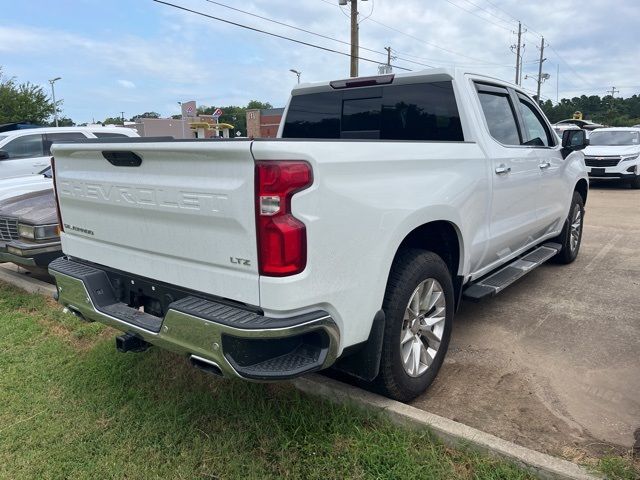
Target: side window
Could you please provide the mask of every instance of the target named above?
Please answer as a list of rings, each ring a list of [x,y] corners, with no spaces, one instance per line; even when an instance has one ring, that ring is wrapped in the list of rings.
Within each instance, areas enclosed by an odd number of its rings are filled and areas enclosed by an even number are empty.
[[[550,146],[554,145],[551,135],[543,120],[533,106],[528,102],[520,99],[520,103],[526,137],[525,145],[540,146]]]
[[[2,149],[8,153],[10,159],[32,158],[45,156],[43,146],[43,140],[42,135],[38,134],[28,135],[21,136],[7,143]]]
[[[45,135],[45,139],[44,146],[45,155],[51,155],[50,149],[53,142],[60,141],[68,141],[72,140],[85,139],[87,138],[83,133],[79,132],[60,132],[58,133],[49,133]]]
[[[520,137],[513,107],[509,96],[506,89],[504,93],[479,91],[478,94],[491,136],[504,145],[521,145]]]

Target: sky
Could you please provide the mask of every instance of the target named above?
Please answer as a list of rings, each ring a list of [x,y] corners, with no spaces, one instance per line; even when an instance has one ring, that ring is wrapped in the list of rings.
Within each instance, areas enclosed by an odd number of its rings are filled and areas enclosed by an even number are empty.
[[[4,75],[41,85],[50,91],[47,79],[62,77],[55,85],[57,99],[62,100],[62,115],[72,118],[77,124],[123,114],[127,118],[152,110],[166,116],[180,113],[179,101],[197,100],[199,106],[245,105],[253,99],[283,107],[297,79],[290,69],[302,71],[301,82],[348,78],[349,57],[256,32],[149,0],[0,0],[0,64]],[[605,95],[614,85],[622,97],[640,93],[640,0],[359,0],[360,55],[375,62],[360,61],[360,76],[377,74],[378,63],[386,60],[385,46],[392,46],[395,66],[413,70],[454,66],[512,81],[515,77],[515,56],[510,47],[516,43],[517,19],[523,23],[525,89],[535,91],[541,34],[545,39],[543,71],[551,76],[542,86],[542,99],[568,98],[584,94]],[[181,7],[348,54],[350,22],[346,8],[338,7],[338,0],[219,0],[165,0]],[[229,6],[319,34],[315,35],[221,6]]]

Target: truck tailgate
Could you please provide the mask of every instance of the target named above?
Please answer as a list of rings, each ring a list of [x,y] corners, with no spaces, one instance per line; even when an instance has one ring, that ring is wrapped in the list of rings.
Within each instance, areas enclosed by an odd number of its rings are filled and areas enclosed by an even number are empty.
[[[56,174],[56,183],[64,229],[62,245],[66,255],[104,265],[137,275],[254,305],[259,305],[259,282],[255,225],[254,186],[254,166],[250,141],[164,141],[150,142],[146,139],[113,142],[58,144],[53,146]],[[142,160],[139,166],[127,165],[132,152]],[[114,158],[107,152],[124,152],[123,161]]]

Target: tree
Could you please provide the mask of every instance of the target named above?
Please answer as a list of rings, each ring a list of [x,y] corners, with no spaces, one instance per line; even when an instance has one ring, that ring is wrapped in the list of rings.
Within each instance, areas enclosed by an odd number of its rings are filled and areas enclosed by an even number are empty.
[[[247,109],[261,109],[259,110],[266,109],[270,109],[274,107],[268,102],[264,103],[257,100],[251,100],[248,104],[246,108]]]
[[[627,98],[615,97],[609,95],[602,97],[595,95],[588,96],[583,95],[569,99],[562,99],[555,106],[549,99],[540,106],[548,117],[550,121],[554,123],[560,120],[571,118],[576,111],[582,112],[584,119],[591,120],[597,123],[614,126],[630,126],[636,124],[640,124],[640,98],[637,94]]]
[[[160,118],[160,114],[156,112],[152,111],[150,112],[146,112],[142,114],[138,115],[135,116],[130,119],[130,121],[136,121],[137,118]]]
[[[108,117],[102,122],[100,122],[104,125],[123,125],[123,119],[120,117]]]
[[[61,127],[65,127],[76,126],[75,122],[70,118],[66,117],[62,117],[58,119],[58,126]],[[51,121],[48,125],[51,126],[55,126],[55,121]]]
[[[43,124],[54,112],[55,106],[44,91],[42,87],[29,83],[29,82],[18,84],[14,78],[8,78],[4,76],[0,67],[0,124],[14,122],[27,121],[38,124]]]

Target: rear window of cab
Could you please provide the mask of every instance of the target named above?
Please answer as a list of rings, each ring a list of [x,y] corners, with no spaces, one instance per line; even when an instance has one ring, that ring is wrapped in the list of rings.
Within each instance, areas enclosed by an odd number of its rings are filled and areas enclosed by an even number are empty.
[[[435,141],[465,141],[451,81],[437,82],[382,86],[299,95],[292,97],[283,128],[283,138],[337,139],[392,140]]]

